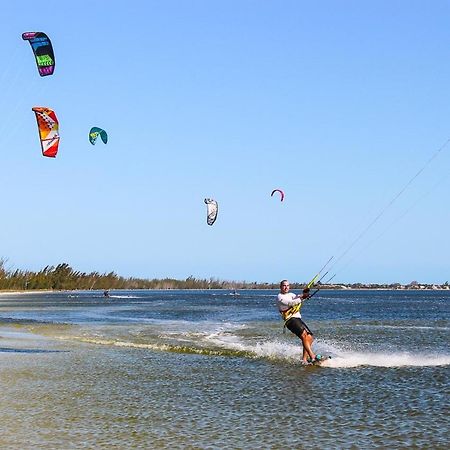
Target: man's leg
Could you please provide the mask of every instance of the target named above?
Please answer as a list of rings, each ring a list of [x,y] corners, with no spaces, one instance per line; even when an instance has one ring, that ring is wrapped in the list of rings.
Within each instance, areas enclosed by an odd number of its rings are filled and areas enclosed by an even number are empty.
[[[315,359],[316,356],[312,349],[312,344],[314,339],[312,335],[310,334],[305,330],[304,329],[301,335],[301,338],[303,346],[303,361],[307,361],[308,359],[308,355],[311,359]]]
[[[302,358],[303,362],[307,362],[308,360],[308,354],[306,350],[304,344],[303,347],[303,351]]]

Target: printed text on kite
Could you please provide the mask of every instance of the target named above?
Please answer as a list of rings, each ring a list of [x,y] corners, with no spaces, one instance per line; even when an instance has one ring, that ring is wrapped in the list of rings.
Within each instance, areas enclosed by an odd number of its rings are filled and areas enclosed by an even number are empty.
[[[43,156],[50,157],[56,157],[58,150],[60,137],[59,136],[59,124],[55,113],[52,109],[44,107],[32,107],[36,117]]]
[[[50,40],[46,34],[42,32],[26,32],[22,34],[22,39],[29,41],[35,58],[38,71],[40,76],[44,77],[53,74],[55,66],[55,59],[52,45]]]

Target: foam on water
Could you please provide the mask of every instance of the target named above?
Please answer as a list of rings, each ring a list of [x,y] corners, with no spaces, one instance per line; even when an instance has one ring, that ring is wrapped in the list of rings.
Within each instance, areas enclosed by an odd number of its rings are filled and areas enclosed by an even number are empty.
[[[348,368],[361,366],[384,367],[428,367],[450,365],[450,355],[443,355],[439,354],[433,355],[422,355],[406,353],[367,353],[349,352],[340,354],[325,362],[321,365],[328,367],[341,368]]]
[[[220,331],[212,333],[180,334],[172,343],[157,341],[137,342],[132,339],[114,338],[109,339],[101,336],[57,336],[61,339],[75,340],[91,344],[144,349],[156,351],[163,351],[183,353],[194,353],[212,356],[238,356],[248,358],[267,358],[273,360],[290,361],[296,363],[301,363],[301,346],[297,344],[291,344],[275,340],[256,342],[247,341],[232,333]],[[391,353],[375,351],[362,352],[349,349],[344,350],[333,345],[322,342],[315,346],[315,352],[331,356],[331,359],[324,361],[320,366],[332,368],[377,367],[429,367],[450,365],[450,354],[434,354],[422,355],[405,352],[399,353]]]
[[[301,361],[301,351],[299,345],[292,345],[277,341],[273,341],[271,342],[264,342],[256,344],[253,350],[257,356],[267,358],[273,359],[292,360]]]
[[[363,324],[357,324],[353,327],[355,328],[378,329],[408,330],[416,330],[445,331],[449,331],[450,328],[446,326],[420,326],[415,324],[407,326],[405,325],[389,325],[385,324],[379,325],[369,324],[371,325]]]
[[[343,343],[338,344],[325,341],[320,341],[317,345],[316,351],[325,355],[329,355],[333,358],[321,364],[325,367],[342,368],[347,368],[363,366],[380,367],[423,367],[444,366],[450,364],[450,355],[447,353],[417,353],[406,351],[384,351],[376,349],[364,351],[352,349],[352,345]]]
[[[362,366],[381,367],[429,367],[450,365],[450,355],[446,354],[428,354],[426,355],[414,353],[404,352],[399,353],[371,351],[363,353],[359,351],[345,350],[324,342],[320,342],[315,348],[315,352],[331,356],[331,359],[325,361],[321,364],[323,367],[338,368],[349,368]],[[273,359],[301,361],[301,347],[297,344],[290,344],[278,341],[265,341],[252,344],[245,342],[239,337],[231,334],[227,335],[219,333],[207,337],[216,344],[228,349],[253,354],[257,357]]]

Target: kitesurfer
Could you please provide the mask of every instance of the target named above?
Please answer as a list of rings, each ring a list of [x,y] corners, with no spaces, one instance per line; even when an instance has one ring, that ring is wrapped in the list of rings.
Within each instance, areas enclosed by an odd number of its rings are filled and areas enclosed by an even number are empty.
[[[104,290],[104,297],[108,298],[110,297],[109,290]]]
[[[316,355],[312,349],[312,344],[314,339],[313,334],[301,317],[300,311],[303,301],[309,297],[310,289],[306,287],[300,295],[289,292],[290,286],[288,280],[282,280],[280,283],[280,292],[277,297],[277,306],[285,322],[285,326],[294,334],[300,338],[302,342],[303,348],[302,358],[304,363],[311,363],[315,361],[319,361],[323,358],[318,354]]]

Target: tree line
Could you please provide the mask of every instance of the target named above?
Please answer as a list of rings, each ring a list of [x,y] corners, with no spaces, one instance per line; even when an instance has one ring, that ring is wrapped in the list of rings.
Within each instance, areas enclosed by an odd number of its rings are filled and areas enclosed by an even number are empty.
[[[190,276],[183,280],[171,278],[155,279],[144,279],[132,277],[123,277],[113,272],[105,273],[93,272],[87,273],[75,270],[66,263],[62,263],[55,266],[46,266],[41,270],[36,272],[32,271],[6,268],[6,259],[0,258],[0,290],[108,290],[119,289],[123,290],[142,289],[225,289],[229,290],[248,289],[279,289],[279,283],[236,281],[222,280],[215,278],[201,279]],[[403,286],[398,283],[386,284],[364,284],[360,283],[346,284],[335,284],[329,285],[323,284],[319,281],[315,287],[337,289],[347,288],[358,289],[373,289],[382,288],[397,289],[404,288],[409,289],[428,288],[437,287],[430,285],[420,285],[415,281]],[[301,290],[307,282],[291,282],[291,290]],[[438,287],[450,289],[448,281]]]
[[[278,283],[239,282],[222,280],[215,278],[201,279],[190,276],[183,280],[170,278],[158,279],[144,279],[132,277],[123,277],[113,272],[105,273],[93,272],[87,273],[75,270],[68,263],[61,263],[55,266],[46,265],[41,271],[34,271],[6,268],[6,259],[0,259],[0,290],[101,290],[122,289],[126,290],[133,289],[228,289],[232,290],[241,289],[273,289],[278,288]]]

